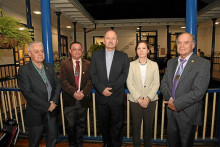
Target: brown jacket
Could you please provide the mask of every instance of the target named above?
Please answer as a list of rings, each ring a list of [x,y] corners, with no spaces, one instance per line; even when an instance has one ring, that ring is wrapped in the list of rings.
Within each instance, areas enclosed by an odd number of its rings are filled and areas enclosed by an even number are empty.
[[[61,62],[61,70],[60,74],[61,78],[61,82],[63,91],[63,106],[66,107],[70,107],[75,105],[76,104],[76,100],[73,96],[74,94],[77,90],[75,83],[75,80],[73,67],[72,58],[70,58]],[[82,59],[82,66],[81,83],[80,90],[83,90],[85,97],[80,101],[82,106],[85,108],[88,108],[90,104],[90,95],[91,95],[90,93],[92,89],[92,84],[90,78],[89,72],[90,68],[90,62],[86,60]]]

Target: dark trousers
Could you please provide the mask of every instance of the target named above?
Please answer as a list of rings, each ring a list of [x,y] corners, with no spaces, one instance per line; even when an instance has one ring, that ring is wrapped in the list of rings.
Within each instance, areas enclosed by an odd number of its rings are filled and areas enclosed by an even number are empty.
[[[98,111],[99,121],[102,134],[103,142],[105,144],[112,147],[121,147],[123,138],[123,129],[124,111],[124,106],[122,105],[111,105],[107,103],[102,105],[100,104],[97,105]]]
[[[76,104],[75,106],[69,107],[65,107],[64,110],[65,117],[67,121],[68,135],[69,146],[72,147],[83,147],[83,136],[85,132],[86,126],[86,122],[87,108],[83,108],[80,104]]]
[[[151,147],[152,133],[153,122],[155,111],[156,106],[156,102],[155,101],[151,101],[153,102],[150,102],[147,108],[142,108],[138,103],[130,102],[131,114],[132,122],[133,140],[133,146],[136,147],[141,147],[141,141],[140,137],[141,123],[143,118],[144,139],[144,147]]]
[[[57,140],[57,130],[56,126],[57,118],[55,117],[51,117],[48,111],[47,116],[47,122],[44,124],[39,126],[29,127],[29,133],[28,131],[29,141],[29,147],[39,147],[39,145],[40,139],[44,131],[46,132],[46,146],[49,147],[55,147],[55,144]]]
[[[167,125],[167,135],[168,147],[192,147],[195,135],[196,127],[195,125],[191,125],[187,124],[182,120],[177,112],[172,112],[171,116],[172,117],[168,118]]]

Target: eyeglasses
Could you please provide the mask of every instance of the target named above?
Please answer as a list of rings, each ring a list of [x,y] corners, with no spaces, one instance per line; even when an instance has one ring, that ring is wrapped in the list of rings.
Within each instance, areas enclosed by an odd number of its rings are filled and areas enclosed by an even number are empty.
[[[72,48],[71,50],[75,52],[78,51],[82,51],[82,48]]]

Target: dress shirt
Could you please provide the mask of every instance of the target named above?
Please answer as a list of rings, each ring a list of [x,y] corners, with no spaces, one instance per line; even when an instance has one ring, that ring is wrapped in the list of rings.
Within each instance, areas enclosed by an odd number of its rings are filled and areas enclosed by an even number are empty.
[[[74,73],[75,73],[76,61],[80,61],[79,65],[80,67],[79,81],[79,83],[78,88],[79,86],[78,91],[80,91],[81,82],[82,68],[82,62],[81,58],[78,60],[76,60],[72,58],[73,66]]]
[[[109,76],[111,67],[114,54],[115,50],[114,48],[114,50],[110,52],[106,49],[105,49],[106,63],[107,76],[109,80]]]

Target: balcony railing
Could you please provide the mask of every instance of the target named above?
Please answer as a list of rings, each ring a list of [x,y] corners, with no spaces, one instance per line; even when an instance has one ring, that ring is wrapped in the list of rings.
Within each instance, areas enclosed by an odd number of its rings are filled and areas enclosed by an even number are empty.
[[[197,126],[195,137],[195,142],[214,142],[214,143],[218,141],[216,137],[217,130],[220,126],[220,119],[219,121],[220,115],[220,89],[208,89],[204,98],[204,114],[203,126]],[[16,119],[17,123],[19,123],[20,129],[20,134],[27,134],[26,129],[24,122],[24,118],[23,111],[26,107],[26,102],[21,93],[19,89],[15,88],[0,88],[1,93],[0,110],[0,127],[3,128],[3,121],[7,119],[7,118],[11,118]],[[152,143],[166,143],[166,116],[164,100],[159,90],[158,92],[160,98],[156,104],[155,117],[154,122]],[[88,108],[87,119],[87,131],[84,137],[85,140],[96,140],[101,141],[101,134],[99,130],[96,112],[95,94],[95,90],[91,91],[92,99],[92,103],[90,108]],[[125,106],[126,104],[126,120],[124,128],[124,142],[132,142],[130,116],[130,111],[129,102],[125,96],[126,100]],[[59,116],[60,116],[59,125],[59,139],[67,138],[65,122],[63,108],[63,103],[62,91],[60,97],[60,108],[61,110]],[[141,128],[141,140],[143,137],[143,125]],[[125,90],[126,94],[130,94],[128,90]]]

